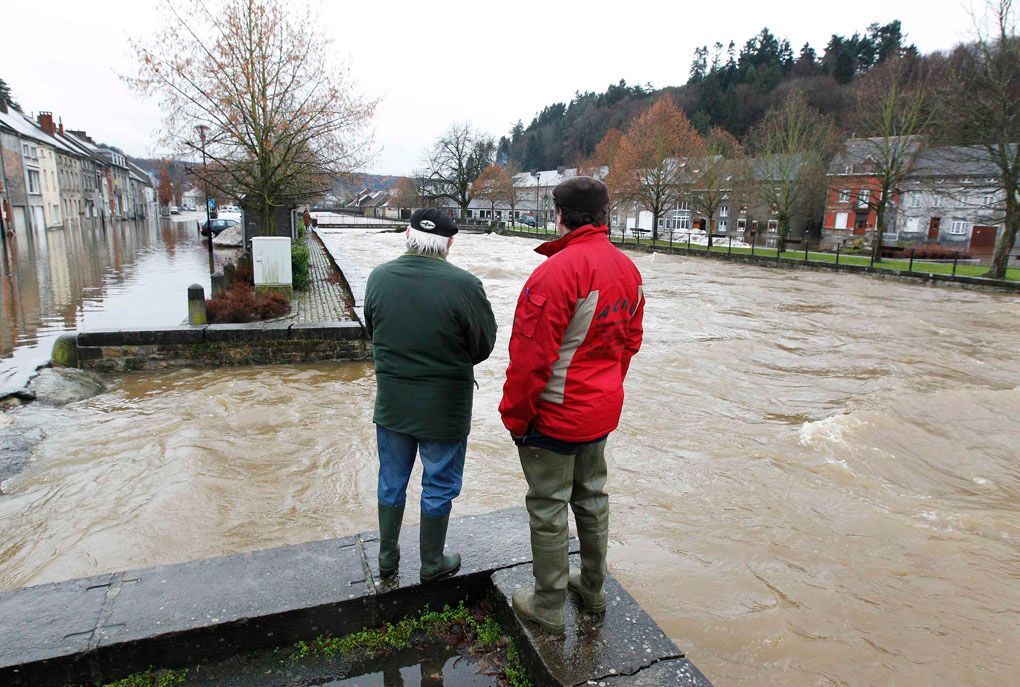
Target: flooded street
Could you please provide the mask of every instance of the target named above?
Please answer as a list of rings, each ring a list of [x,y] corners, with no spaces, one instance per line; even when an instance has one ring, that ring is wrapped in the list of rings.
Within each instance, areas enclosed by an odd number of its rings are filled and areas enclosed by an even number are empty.
[[[716,685],[999,685],[1012,683],[1020,670],[1020,360],[1020,298],[838,274],[781,271],[695,258],[639,255],[647,298],[644,347],[631,366],[622,425],[609,439],[611,511],[610,570]],[[116,378],[106,394],[59,410],[30,405],[14,412],[47,423],[47,435],[27,469],[4,483],[0,500],[0,589],[306,541],[375,528],[374,378],[369,364],[320,364],[131,374]],[[479,384],[462,496],[455,502],[454,516],[523,505],[525,485],[513,446],[497,415],[513,306],[525,278],[540,261],[532,240],[461,234],[450,259],[483,279],[501,329],[493,357],[475,370]],[[174,323],[172,312],[147,312],[135,290],[91,315],[79,281],[52,291],[70,295],[62,322],[40,305],[34,337],[39,341],[60,327]],[[367,268],[403,252],[401,235],[337,232],[351,260]],[[100,283],[125,283],[157,269],[142,257],[129,269],[89,268]],[[194,231],[174,225],[149,235],[152,242],[195,242]],[[33,327],[9,325],[5,299],[3,344]],[[199,284],[203,255],[190,249],[178,259],[194,260]],[[419,497],[415,476],[408,500]]]
[[[197,230],[198,212],[171,218],[128,221],[108,221],[107,226],[84,224],[56,230],[20,232],[9,240],[7,251],[0,256],[0,394],[22,388],[30,374],[49,358],[54,338],[67,331],[135,326],[177,325],[187,316],[186,287],[195,282],[203,285],[208,293],[210,269],[206,243],[200,242]],[[217,261],[226,254],[221,248],[216,250]]]

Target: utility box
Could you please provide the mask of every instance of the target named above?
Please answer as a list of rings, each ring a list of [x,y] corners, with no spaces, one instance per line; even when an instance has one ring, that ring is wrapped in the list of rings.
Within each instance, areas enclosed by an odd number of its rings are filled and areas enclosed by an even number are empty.
[[[251,239],[254,280],[256,295],[260,295],[272,291],[284,294],[289,299],[293,299],[291,250],[291,239],[287,237],[255,237]]]

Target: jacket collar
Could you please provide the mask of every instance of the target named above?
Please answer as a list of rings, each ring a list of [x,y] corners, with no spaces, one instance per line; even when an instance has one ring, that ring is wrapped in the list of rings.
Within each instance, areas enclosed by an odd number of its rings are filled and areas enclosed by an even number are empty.
[[[548,242],[544,242],[534,249],[537,253],[547,256],[551,256],[566,248],[569,244],[576,243],[607,236],[608,234],[608,227],[604,225],[586,225],[571,231],[565,235],[555,240]]]

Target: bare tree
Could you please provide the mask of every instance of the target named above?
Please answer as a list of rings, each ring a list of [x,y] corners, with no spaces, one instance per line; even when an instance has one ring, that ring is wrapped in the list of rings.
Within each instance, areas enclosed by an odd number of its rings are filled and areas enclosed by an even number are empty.
[[[706,147],[702,138],[668,95],[664,95],[647,110],[632,122],[624,136],[620,139],[614,162],[607,179],[614,191],[629,199],[639,202],[652,213],[652,240],[658,239],[658,220],[668,208],[673,207],[684,179],[686,159],[703,155]]]
[[[854,110],[856,130],[864,137],[849,141],[854,158],[861,158],[864,164],[869,167],[866,171],[877,183],[866,199],[860,198],[868,208],[876,213],[876,226],[871,255],[876,262],[881,260],[883,235],[887,230],[889,205],[902,194],[902,182],[910,172],[915,158],[923,144],[922,136],[926,133],[931,119],[931,104],[925,80],[918,72],[919,65],[908,57],[889,60],[871,70],[857,81],[854,92],[856,106]]]
[[[718,127],[713,127],[706,137],[706,155],[700,158],[689,160],[687,166],[690,180],[692,208],[705,215],[708,221],[707,244],[710,250],[713,244],[713,235],[716,229],[716,217],[721,207],[730,203],[734,184],[735,166],[742,153],[742,149],[738,141],[728,132]]]
[[[394,186],[393,193],[393,197],[395,201],[400,209],[412,209],[418,207],[420,203],[419,189],[414,179],[410,177],[401,177]]]
[[[998,234],[991,267],[985,276],[1002,280],[1006,275],[1008,260],[1020,228],[1020,110],[1020,39],[1017,35],[1014,0],[990,0],[991,29],[982,27],[982,18],[976,18],[977,38],[975,42],[957,47],[949,57],[947,72],[939,92],[938,128],[942,141],[964,145],[958,155],[960,163],[981,166],[988,165],[997,171],[994,190],[1002,199],[1002,211],[999,218],[1005,228]]]
[[[516,207],[525,197],[528,186],[527,178],[517,164],[511,161],[507,164],[506,171],[505,186],[503,190],[503,199],[509,207],[511,226],[516,220]]]
[[[749,161],[746,169],[751,178],[745,182],[748,188],[761,203],[776,214],[779,226],[778,245],[780,251],[785,250],[792,220],[809,214],[820,205],[824,194],[827,165],[835,145],[835,136],[831,121],[809,105],[800,91],[794,91],[780,106],[768,112],[762,121],[749,134],[750,147],[755,159]]]
[[[495,144],[492,138],[479,133],[473,129],[469,123],[455,123],[441,136],[435,142],[427,154],[425,163],[430,195],[435,198],[445,198],[457,203],[460,208],[462,217],[466,216],[468,207],[473,197],[472,183],[493,160],[495,153]]]
[[[495,164],[491,164],[482,171],[473,184],[472,189],[474,196],[490,203],[490,225],[495,217],[495,205],[504,200],[509,180],[506,170],[502,166]]]
[[[297,10],[282,0],[226,0],[213,6],[203,0],[167,1],[161,31],[147,44],[131,41],[139,63],[138,77],[127,80],[141,93],[159,98],[164,115],[164,144],[198,160],[203,148],[211,164],[191,171],[205,183],[228,196],[243,197],[260,210],[266,232],[274,233],[274,210],[316,196],[331,188],[336,177],[347,175],[364,163],[371,141],[364,130],[376,106],[356,93],[348,71],[332,62],[329,38],[319,35],[313,40],[299,40],[309,27],[319,23],[307,10]]]

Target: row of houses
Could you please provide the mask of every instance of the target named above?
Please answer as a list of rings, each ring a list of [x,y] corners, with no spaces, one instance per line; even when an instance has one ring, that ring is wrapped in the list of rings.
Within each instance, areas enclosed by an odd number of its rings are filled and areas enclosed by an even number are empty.
[[[975,253],[991,253],[1003,223],[1005,198],[996,186],[997,169],[993,162],[974,148],[926,146],[920,138],[906,143],[910,152],[903,181],[888,204],[884,245],[932,243]],[[876,238],[878,219],[874,202],[880,190],[875,152],[876,139],[851,138],[829,166],[825,179],[819,180],[824,199],[819,194],[813,206],[800,209],[792,219],[788,241],[831,249],[862,239],[868,245]],[[673,206],[657,219],[660,236],[708,230],[717,235],[774,247],[779,235],[779,218],[774,208],[766,206],[751,186],[770,183],[769,165],[758,159],[744,160],[729,173],[716,178],[733,181],[711,218],[700,212],[691,197],[698,192],[696,185],[678,192]],[[578,169],[561,167],[553,170],[520,173],[513,179],[517,197],[512,219],[542,226],[555,220],[551,191],[557,184],[578,174]],[[399,218],[404,210],[391,192],[363,189],[346,206],[377,216]],[[611,226],[636,231],[651,231],[653,214],[636,202],[623,202],[611,209]],[[475,197],[466,210],[468,220],[511,221],[511,204]],[[462,209],[448,198],[434,203],[458,218]],[[691,166],[692,176],[697,176],[694,167],[706,160],[684,160],[676,163]],[[609,171],[603,167],[596,175],[603,176]]]
[[[39,112],[35,120],[0,100],[0,231],[24,232],[83,225],[87,223],[104,224],[109,220],[141,219],[153,216],[157,209],[153,178],[118,151],[98,144],[83,130],[65,129],[62,122],[54,120],[52,112]]]

